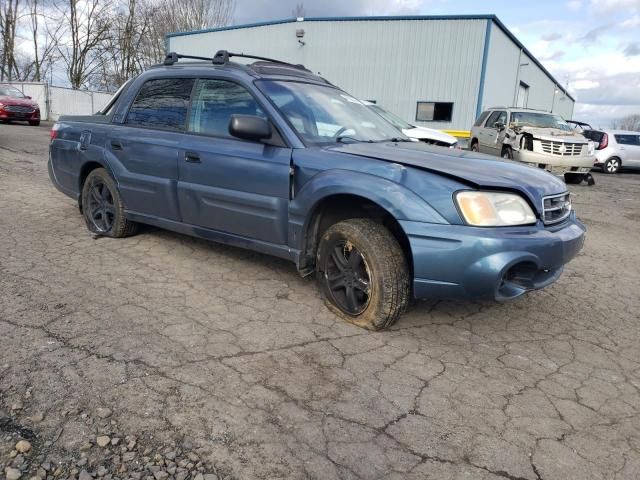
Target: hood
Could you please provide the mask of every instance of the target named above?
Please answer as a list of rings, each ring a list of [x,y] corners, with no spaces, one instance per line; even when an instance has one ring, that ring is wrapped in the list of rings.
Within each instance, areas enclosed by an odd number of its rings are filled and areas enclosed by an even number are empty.
[[[587,139],[579,132],[571,132],[564,130],[553,128],[548,128],[530,127],[526,126],[519,129],[518,133],[530,133],[537,139],[560,142],[559,141],[571,143],[587,143]]]
[[[437,130],[419,126],[415,126],[410,129],[403,129],[402,132],[407,136],[411,138],[422,139],[429,139],[438,141],[450,144],[453,144],[458,142],[457,138],[450,135],[444,132]]]
[[[414,167],[448,176],[478,189],[509,190],[519,191],[529,198],[535,206],[539,209],[545,196],[563,193],[568,189],[563,181],[542,169],[526,166],[516,162],[463,150],[444,149],[420,143],[409,142],[389,143],[356,143],[330,147],[330,151],[377,159]]]
[[[7,96],[0,96],[0,103],[7,105],[15,105],[26,106],[35,108],[39,107],[37,103],[30,99],[22,98]]]

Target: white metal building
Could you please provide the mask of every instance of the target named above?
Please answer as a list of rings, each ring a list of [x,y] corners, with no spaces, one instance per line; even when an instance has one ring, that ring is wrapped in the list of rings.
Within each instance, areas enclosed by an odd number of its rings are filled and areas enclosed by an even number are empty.
[[[167,51],[203,56],[213,56],[217,50],[248,53],[302,64],[359,98],[376,102],[412,123],[447,130],[468,130],[484,108],[495,106],[523,106],[557,113],[568,119],[572,118],[574,99],[563,87],[501,22],[495,15],[466,15],[461,16],[358,17],[293,19],[188,32],[178,32],[167,35]]]

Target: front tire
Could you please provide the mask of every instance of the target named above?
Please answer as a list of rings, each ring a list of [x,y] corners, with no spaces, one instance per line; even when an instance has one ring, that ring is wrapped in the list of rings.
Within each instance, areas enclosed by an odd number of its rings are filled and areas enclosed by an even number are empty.
[[[317,257],[317,279],[326,303],[330,310],[350,323],[371,330],[378,330],[386,328],[393,324],[407,307],[410,292],[408,264],[401,247],[388,229],[370,219],[361,218],[342,221],[329,227],[320,240]]]
[[[621,163],[620,159],[616,157],[611,157],[613,158],[610,158],[604,163],[603,168],[603,172],[609,174],[613,174],[617,173],[620,169],[621,165]]]
[[[472,142],[471,147],[471,151],[475,152],[479,152],[479,145],[477,140],[473,141]]]
[[[514,160],[513,159],[513,151],[511,147],[509,146],[504,146],[503,148],[501,157],[504,159]]]
[[[82,193],[82,211],[88,229],[94,234],[116,238],[126,237],[136,233],[138,225],[126,219],[123,203],[114,180],[104,168],[98,168],[91,171],[84,182]]]

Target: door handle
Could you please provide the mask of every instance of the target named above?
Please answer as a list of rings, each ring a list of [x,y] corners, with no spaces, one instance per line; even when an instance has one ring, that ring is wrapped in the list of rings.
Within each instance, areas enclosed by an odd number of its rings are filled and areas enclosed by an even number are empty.
[[[119,141],[115,140],[112,140],[111,139],[110,144],[113,150],[121,150],[123,149],[122,145]]]
[[[201,163],[200,157],[198,153],[190,151],[186,151],[185,154],[185,161],[191,163]]]

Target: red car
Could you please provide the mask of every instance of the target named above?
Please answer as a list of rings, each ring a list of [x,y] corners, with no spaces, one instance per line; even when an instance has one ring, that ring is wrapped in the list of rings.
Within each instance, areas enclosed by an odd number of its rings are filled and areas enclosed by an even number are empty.
[[[16,88],[9,85],[0,85],[0,120],[4,123],[11,121],[27,121],[29,125],[36,126],[40,125],[40,109],[37,103],[32,100],[30,96],[25,96],[21,91]]]

